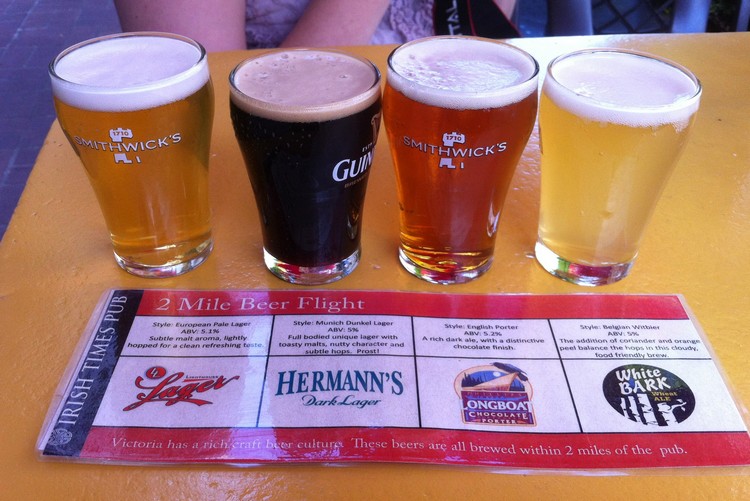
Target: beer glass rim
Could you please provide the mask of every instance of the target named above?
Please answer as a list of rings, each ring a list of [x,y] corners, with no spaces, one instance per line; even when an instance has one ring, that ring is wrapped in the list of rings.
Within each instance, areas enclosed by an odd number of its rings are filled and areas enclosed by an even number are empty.
[[[112,96],[119,95],[126,99],[127,97],[155,91],[173,86],[189,80],[202,72],[206,72],[206,80],[210,79],[207,63],[207,51],[200,43],[191,38],[173,33],[154,31],[142,31],[118,33],[92,38],[75,44],[63,50],[49,63],[48,72],[53,82],[53,91],[55,83],[62,89],[69,89],[74,92],[89,95]],[[82,48],[117,39],[138,38],[164,38],[183,42],[197,49],[196,57],[190,66],[172,75],[160,78],[143,83],[129,85],[111,86],[95,85],[73,81],[58,74],[57,67],[58,63],[72,53]],[[177,100],[185,96],[179,96],[173,100]],[[201,86],[205,84],[201,79]]]
[[[279,115],[286,116],[303,117],[308,116],[321,117],[328,120],[350,115],[355,112],[361,110],[375,100],[380,91],[381,73],[378,67],[367,58],[342,50],[327,48],[282,48],[270,50],[248,57],[237,64],[229,74],[230,97],[238,94],[238,98],[251,104],[259,115],[269,118],[279,119]],[[238,88],[235,82],[235,77],[244,66],[257,59],[283,53],[305,53],[320,52],[341,55],[362,63],[372,70],[373,81],[370,86],[355,96],[340,100],[318,105],[287,105],[270,102],[256,97],[250,96]],[[363,104],[362,108],[357,107],[356,111],[347,111],[347,113],[339,113],[335,111],[342,108],[350,110],[359,103]],[[317,117],[315,121],[321,121]]]
[[[482,37],[461,35],[440,35],[421,38],[404,43],[396,47],[389,55],[387,59],[387,67],[389,74],[393,74],[407,82],[408,86],[413,89],[423,89],[432,95],[452,101],[460,97],[460,104],[465,104],[467,108],[481,107],[486,108],[492,106],[482,106],[484,100],[495,98],[499,98],[517,93],[521,95],[520,89],[529,86],[529,92],[524,92],[519,100],[538,90],[537,84],[540,71],[539,62],[528,52],[523,49],[501,40]],[[471,92],[446,89],[425,85],[412,79],[398,71],[393,64],[393,60],[397,53],[407,48],[423,43],[448,41],[453,40],[462,40],[496,45],[519,55],[531,63],[533,69],[524,79],[511,85],[497,89],[487,91]],[[429,104],[440,105],[430,102]]]
[[[695,74],[686,67],[674,61],[657,55],[642,51],[620,48],[589,48],[566,53],[560,55],[551,60],[547,67],[545,81],[550,80],[560,89],[568,95],[598,108],[616,110],[623,113],[633,112],[638,113],[661,113],[672,110],[682,110],[693,107],[695,112],[702,93],[702,84]],[[615,54],[619,56],[639,57],[651,60],[670,67],[686,76],[694,84],[694,93],[684,96],[668,104],[651,105],[647,104],[630,104],[626,105],[610,103],[597,98],[579,93],[565,85],[556,78],[554,71],[556,65],[566,60],[583,56],[589,56],[595,54]]]

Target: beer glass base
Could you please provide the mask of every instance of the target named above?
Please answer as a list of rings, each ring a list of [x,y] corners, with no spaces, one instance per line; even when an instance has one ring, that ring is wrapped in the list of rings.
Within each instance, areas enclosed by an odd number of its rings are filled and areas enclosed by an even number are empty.
[[[593,266],[571,262],[558,255],[550,249],[541,241],[537,241],[535,248],[535,255],[538,262],[547,272],[566,281],[583,286],[597,286],[610,284],[618,281],[626,277],[633,265],[633,261],[603,266]]]
[[[165,278],[174,277],[185,273],[195,268],[204,262],[211,252],[213,248],[213,241],[210,239],[196,248],[189,254],[190,258],[186,260],[172,261],[162,265],[148,265],[132,261],[119,255],[115,252],[115,259],[119,266],[129,273],[140,277],[149,278]]]
[[[486,261],[477,267],[466,269],[453,269],[439,270],[429,269],[418,264],[410,258],[404,249],[399,247],[399,259],[403,267],[410,273],[416,277],[431,283],[445,285],[465,283],[475,279],[485,273],[491,266],[492,262],[491,258]]]
[[[361,253],[359,249],[343,260],[339,262],[327,265],[309,267],[296,265],[284,262],[276,258],[264,249],[264,259],[266,266],[272,274],[289,283],[305,285],[320,285],[330,283],[341,279],[348,275],[355,269],[359,262]]]

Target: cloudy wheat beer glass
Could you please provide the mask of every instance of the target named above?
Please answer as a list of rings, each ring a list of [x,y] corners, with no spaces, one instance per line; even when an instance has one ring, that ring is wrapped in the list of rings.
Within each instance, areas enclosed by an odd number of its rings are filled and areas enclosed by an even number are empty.
[[[630,51],[602,49],[581,51],[559,57],[550,64],[543,88],[540,110],[540,133],[542,144],[542,177],[540,218],[536,257],[543,268],[554,275],[577,284],[594,286],[615,282],[627,275],[635,259],[643,233],[663,189],[685,144],[699,103],[702,88],[695,76],[686,69],[660,58]]]
[[[303,284],[321,284],[335,281],[351,273],[359,262],[364,197],[380,123],[380,73],[371,62],[340,51],[299,49],[274,51],[243,61],[230,74],[230,111],[236,137],[246,164],[260,217],[263,236],[265,265],[274,275],[289,282]]]
[[[212,249],[208,196],[208,156],[213,114],[213,93],[204,49],[194,41],[180,36],[160,33],[127,33],[92,39],[66,49],[49,65],[56,111],[61,126],[84,166],[97,197],[112,239],[116,261],[128,272],[145,277],[169,277],[189,271],[204,261]]]
[[[530,55],[512,46],[492,40],[464,37],[432,37],[403,44],[390,55],[384,101],[384,119],[396,172],[400,212],[400,261],[409,272],[427,281],[446,284],[465,282],[483,274],[491,265],[498,222],[510,181],[533,128],[536,116],[538,64]]]

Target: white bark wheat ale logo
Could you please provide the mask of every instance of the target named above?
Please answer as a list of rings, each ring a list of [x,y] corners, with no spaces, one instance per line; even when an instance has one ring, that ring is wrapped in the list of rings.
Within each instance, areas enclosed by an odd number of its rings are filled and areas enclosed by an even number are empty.
[[[526,373],[522,370],[510,364],[496,362],[491,365],[474,367],[463,372],[456,378],[454,385],[462,404],[461,409],[463,422],[469,424],[480,424],[526,426],[536,426],[536,421],[532,401],[533,392]]]
[[[662,368],[639,364],[632,364],[619,367],[608,373],[603,382],[604,396],[612,407],[621,415],[635,422],[652,426],[671,426],[686,420],[692,413],[695,407],[695,398],[693,392],[683,380],[674,374]]]

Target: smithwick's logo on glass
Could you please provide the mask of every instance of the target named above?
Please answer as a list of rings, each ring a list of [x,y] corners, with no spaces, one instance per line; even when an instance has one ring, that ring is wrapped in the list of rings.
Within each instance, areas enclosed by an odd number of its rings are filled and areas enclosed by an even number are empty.
[[[447,132],[442,135],[442,144],[438,145],[420,141],[404,135],[402,139],[404,146],[415,149],[430,155],[437,155],[440,157],[439,164],[439,168],[454,169],[464,169],[464,159],[491,156],[504,151],[507,149],[507,142],[501,142],[479,146],[467,144],[467,137],[462,133],[455,131]]]
[[[533,392],[527,376],[524,371],[510,364],[496,362],[491,365],[474,367],[459,374],[454,383],[455,389],[462,403],[462,419],[464,423],[472,424],[510,425],[523,426],[537,426],[531,399]]]
[[[167,147],[181,142],[182,137],[181,133],[174,133],[163,137],[150,139],[143,141],[131,141],[134,137],[133,130],[120,127],[109,130],[109,141],[100,141],[74,136],[73,141],[81,147],[96,151],[109,152],[113,153],[115,164],[130,164],[142,162],[141,154]]]
[[[138,376],[135,380],[135,387],[148,391],[137,393],[135,402],[123,408],[124,411],[131,411],[147,403],[162,403],[169,407],[179,403],[188,403],[200,406],[213,403],[212,401],[205,399],[205,393],[219,390],[234,380],[239,380],[240,376],[236,375],[229,378],[222,376],[188,376],[183,372],[177,372],[168,375],[167,371],[164,367],[154,366],[145,371],[145,376]]]

